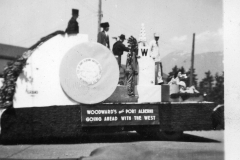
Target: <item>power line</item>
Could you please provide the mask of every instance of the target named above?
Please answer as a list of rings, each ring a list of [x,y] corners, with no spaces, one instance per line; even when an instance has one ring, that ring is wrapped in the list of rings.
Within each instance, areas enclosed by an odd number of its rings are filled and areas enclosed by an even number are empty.
[[[168,46],[177,50],[179,50],[179,48],[176,48],[176,47],[172,45],[167,42],[160,39],[158,40],[164,43],[161,44]]]
[[[81,2],[77,1],[78,3],[86,7],[87,8],[89,8],[87,9],[94,13],[98,13],[97,12],[95,9],[95,8],[90,7],[89,5],[85,3],[85,0],[84,3],[79,3]]]
[[[137,35],[137,31],[130,28],[129,28],[122,23],[116,20],[113,20],[116,22],[121,26],[127,30],[130,31],[134,31]]]
[[[137,31],[136,31],[137,30],[130,25],[124,22],[119,19],[117,19],[111,15],[108,15],[113,18],[114,21],[121,25],[128,30],[134,31],[135,32],[139,32]],[[121,22],[120,23],[120,21],[121,21]]]
[[[130,31],[134,31],[134,33],[138,34],[138,31],[135,31],[137,30],[130,25],[120,19],[116,19],[115,17],[110,14],[109,13],[110,18],[111,16],[115,22],[119,24],[126,29]],[[179,50],[179,48],[177,48],[174,46],[165,41],[161,40],[159,41],[164,42],[161,44],[168,46],[177,50]],[[129,27],[126,27],[127,26]]]
[[[81,17],[80,18],[79,20],[87,18],[93,16],[97,16],[97,13],[96,15],[91,13],[85,16]]]
[[[39,37],[41,38],[42,36],[41,37],[39,36],[44,34],[45,35],[44,33],[48,34],[46,33],[49,32],[54,29],[56,28],[60,28],[60,26],[66,25],[64,24],[60,24],[62,25],[52,27],[47,30],[45,30],[39,33],[27,38],[16,42],[16,43],[20,43],[21,42],[22,43],[26,41],[31,41],[29,40],[35,39]]]
[[[26,41],[30,41],[31,40],[36,39],[42,35],[44,36],[46,32],[46,35],[48,31],[49,32],[57,28],[60,28],[65,26],[66,28],[67,24],[60,24],[62,25],[55,26],[48,29],[37,34],[33,35],[30,37],[26,38],[22,40],[20,40],[14,43],[22,43]],[[92,15],[92,13],[89,14],[85,16],[81,17],[80,21],[84,19],[88,18],[92,16],[96,16],[97,15]]]
[[[129,28],[126,29],[130,30],[135,32],[133,33],[137,33],[136,29],[132,27],[132,26],[125,22],[120,19],[116,20],[116,17],[113,16],[110,12],[111,11],[106,11],[106,12],[109,16],[113,18],[113,20],[117,22],[119,24],[121,24],[125,29],[127,25]],[[174,46],[165,41],[161,40],[159,41],[162,41],[163,45],[168,46],[170,47],[178,50],[180,48],[177,48]],[[126,8],[122,8],[124,9],[119,10],[121,15],[126,15],[127,11],[126,13]],[[122,22],[119,22],[120,21]]]

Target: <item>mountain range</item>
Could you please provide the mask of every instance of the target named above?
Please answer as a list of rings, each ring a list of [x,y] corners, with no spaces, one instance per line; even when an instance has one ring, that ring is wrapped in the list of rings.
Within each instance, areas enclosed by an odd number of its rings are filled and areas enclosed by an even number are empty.
[[[205,76],[205,72],[210,71],[213,76],[218,72],[220,74],[222,74],[223,70],[223,52],[208,52],[204,53],[194,54],[194,64],[195,72],[197,75],[198,82],[200,82]],[[167,74],[167,76],[169,72],[171,72],[173,67],[176,66],[181,69],[182,65],[187,72],[190,69],[191,65],[191,53],[187,53],[179,51],[175,51],[177,52],[172,52],[170,53],[166,56],[162,58],[163,72]]]

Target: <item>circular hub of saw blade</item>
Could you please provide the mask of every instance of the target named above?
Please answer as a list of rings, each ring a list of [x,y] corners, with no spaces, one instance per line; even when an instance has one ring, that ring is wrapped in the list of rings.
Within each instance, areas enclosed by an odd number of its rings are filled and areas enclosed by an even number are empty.
[[[98,43],[92,42],[85,42],[87,43],[82,43],[74,47],[67,52],[63,58],[60,67],[60,82],[63,89],[68,96],[74,100],[80,103],[87,104],[93,104],[101,102],[107,99],[115,90],[118,83],[119,77],[119,68],[116,59],[110,50],[102,45]]]

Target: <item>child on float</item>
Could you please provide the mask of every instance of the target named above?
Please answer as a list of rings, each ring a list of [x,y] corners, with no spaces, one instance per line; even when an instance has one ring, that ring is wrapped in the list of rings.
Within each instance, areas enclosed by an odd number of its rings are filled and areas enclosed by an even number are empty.
[[[194,86],[188,87],[187,88],[185,82],[181,81],[179,83],[180,93],[191,93],[191,94],[195,93],[199,93],[199,90],[198,92]]]
[[[181,71],[179,71],[175,73],[173,78],[172,78],[168,84],[171,85],[179,85],[179,92],[182,93],[199,93],[194,86],[188,87],[186,87],[186,83],[183,80],[187,78],[186,74],[182,74]]]
[[[168,83],[170,85],[176,84],[179,85],[180,79],[185,78],[187,78],[186,74],[182,74],[181,71],[177,71],[179,72],[176,72],[172,78]]]

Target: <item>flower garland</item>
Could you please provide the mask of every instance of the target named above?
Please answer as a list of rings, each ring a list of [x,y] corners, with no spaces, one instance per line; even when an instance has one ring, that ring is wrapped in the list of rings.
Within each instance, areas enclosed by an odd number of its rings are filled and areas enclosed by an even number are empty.
[[[0,109],[7,109],[13,107],[13,97],[15,92],[16,84],[18,77],[22,71],[26,64],[27,59],[29,58],[36,48],[37,48],[46,41],[55,36],[59,34],[62,34],[63,36],[64,32],[62,31],[57,31],[53,33],[52,33],[47,36],[40,39],[40,41],[39,41],[31,47],[25,52],[24,51],[23,55],[12,62],[8,62],[7,66],[4,68],[3,75],[4,80],[3,83],[2,87],[0,89]]]
[[[137,55],[138,51],[138,43],[136,39],[137,38],[135,38],[132,36],[130,36],[128,40],[129,45],[127,46],[130,48],[130,52],[133,53],[134,51]]]
[[[129,46],[128,44],[128,46],[130,49],[130,54],[129,52],[127,56],[126,71],[127,87],[129,97],[130,96],[135,96],[134,91],[134,79],[137,74],[136,67],[137,63],[136,58],[138,50],[138,44],[136,39],[132,36],[128,39]],[[135,61],[136,63],[133,62]]]

